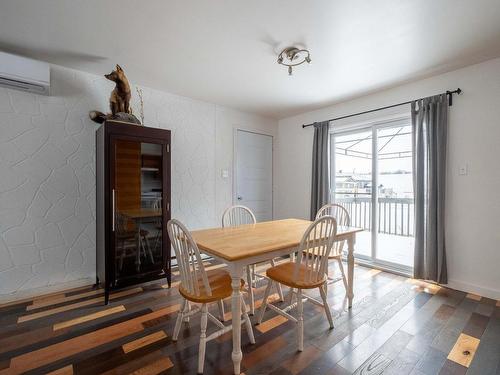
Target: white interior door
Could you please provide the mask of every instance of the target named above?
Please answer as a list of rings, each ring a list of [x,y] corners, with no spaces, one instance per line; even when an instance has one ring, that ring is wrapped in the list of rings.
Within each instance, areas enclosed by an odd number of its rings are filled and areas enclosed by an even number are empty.
[[[268,221],[273,219],[273,211],[272,207],[273,203],[272,192],[273,170],[273,139],[271,136],[239,130],[236,131],[236,149],[235,192],[234,203],[244,205],[250,208],[255,214],[257,221]]]

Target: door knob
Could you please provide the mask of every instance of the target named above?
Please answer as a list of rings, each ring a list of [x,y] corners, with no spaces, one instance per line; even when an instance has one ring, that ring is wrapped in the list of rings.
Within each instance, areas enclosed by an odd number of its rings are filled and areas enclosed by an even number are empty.
[[[242,196],[238,195],[237,197],[238,198],[236,199],[241,201],[243,199]]]

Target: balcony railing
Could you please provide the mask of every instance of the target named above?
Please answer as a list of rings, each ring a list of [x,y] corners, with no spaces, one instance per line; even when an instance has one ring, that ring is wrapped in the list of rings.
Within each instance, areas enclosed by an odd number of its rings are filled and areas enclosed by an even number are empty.
[[[411,198],[378,198],[378,232],[381,233],[401,236],[414,237],[414,200]],[[368,230],[372,230],[372,222],[371,218],[372,212],[372,197],[336,197],[335,202],[345,207],[349,213],[352,226],[359,227]],[[345,193],[340,194],[345,196]]]

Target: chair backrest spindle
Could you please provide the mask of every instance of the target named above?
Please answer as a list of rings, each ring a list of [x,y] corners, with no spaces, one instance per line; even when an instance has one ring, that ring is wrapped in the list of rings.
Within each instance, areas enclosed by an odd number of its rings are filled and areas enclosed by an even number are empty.
[[[255,216],[251,210],[247,207],[242,205],[235,205],[226,209],[223,214],[222,219],[222,227],[226,227],[242,225],[247,224],[255,224],[256,220]]]
[[[152,209],[155,210],[162,210],[162,198],[158,198],[154,200],[152,204]],[[161,225],[161,217],[158,217],[155,221],[156,225]]]
[[[327,215],[335,218],[338,226],[344,227],[348,227],[352,224],[350,222],[350,217],[348,212],[342,205],[336,204],[326,204],[319,209],[316,215],[316,219]],[[332,249],[331,256],[336,256],[341,255],[344,247],[345,241],[336,241]]]
[[[185,226],[179,220],[173,219],[167,223],[167,229],[176,257],[181,280],[181,287],[189,293],[196,296],[200,296],[201,292],[198,281],[202,282],[205,293],[208,295],[212,294],[208,279],[199,250],[191,235]]]
[[[337,223],[334,217],[328,215],[319,218],[313,222],[305,232],[298,248],[294,271],[293,279],[298,279],[301,265],[305,268],[304,282],[313,282],[320,281],[326,273],[328,264],[328,258],[333,247],[337,230]]]

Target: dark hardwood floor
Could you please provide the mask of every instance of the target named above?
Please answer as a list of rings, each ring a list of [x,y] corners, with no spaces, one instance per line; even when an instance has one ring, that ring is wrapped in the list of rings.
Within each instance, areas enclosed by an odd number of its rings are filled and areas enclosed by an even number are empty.
[[[243,357],[242,370],[245,374],[439,374],[500,374],[500,302],[408,279],[395,275],[357,266],[355,270],[355,300],[352,310],[346,310],[345,291],[341,282],[329,287],[328,293],[336,327],[330,331],[323,310],[309,303],[305,303],[305,344],[303,353],[296,352],[294,324],[268,310],[262,324],[254,327],[256,345],[250,345],[246,335],[242,334]],[[172,290],[158,282],[113,293],[109,306],[103,306],[103,291],[87,287],[0,306],[0,374],[161,374],[196,374],[199,337],[199,314],[185,325],[176,344],[170,340],[180,299],[177,289],[178,277],[175,272]],[[205,374],[232,374],[231,332],[207,344]],[[256,300],[259,307],[265,284],[263,280],[257,289]],[[226,300],[226,311],[230,311],[230,300]],[[226,320],[230,319],[230,313],[226,312]],[[209,267],[220,267],[213,263]]]

